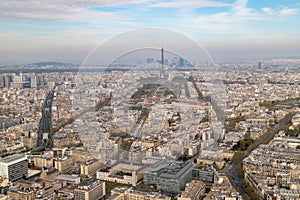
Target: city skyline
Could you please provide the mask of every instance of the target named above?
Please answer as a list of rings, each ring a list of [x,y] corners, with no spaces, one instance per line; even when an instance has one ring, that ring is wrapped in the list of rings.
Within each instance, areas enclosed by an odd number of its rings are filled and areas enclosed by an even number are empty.
[[[51,0],[14,0],[8,1],[0,0],[0,196],[0,200],[20,199],[33,200],[59,199],[76,200],[221,200],[283,200],[300,199],[300,3],[296,0],[186,0]]]
[[[8,2],[0,1],[2,11],[0,15],[1,55],[0,64],[22,64],[43,61],[55,61],[75,63],[81,63],[90,51],[98,44],[121,33],[132,30],[147,28],[158,28],[172,30],[185,35],[202,44],[214,59],[243,58],[260,58],[278,56],[299,56],[300,49],[299,44],[300,40],[299,33],[299,2],[290,0],[280,1],[227,0],[217,1],[162,1],[142,0],[122,1],[124,0],[108,1],[104,0],[100,1],[74,1],[70,2],[48,1],[39,2],[32,0],[25,2],[16,0]],[[177,45],[181,45],[179,40]],[[135,42],[131,40],[126,42]]]

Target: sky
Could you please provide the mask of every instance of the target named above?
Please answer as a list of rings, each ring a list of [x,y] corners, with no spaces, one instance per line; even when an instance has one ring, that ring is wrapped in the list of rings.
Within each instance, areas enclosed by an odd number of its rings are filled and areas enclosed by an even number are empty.
[[[0,0],[0,64],[21,64],[44,61],[54,61],[76,63],[81,63],[93,48],[95,48],[98,44],[127,31],[146,28],[158,28],[171,30],[187,36],[201,44],[214,59],[247,58],[260,58],[280,56],[300,56],[300,2],[296,0],[194,0],[181,1],[166,0],[160,1],[154,0],[33,0]],[[125,42],[134,43],[136,39],[132,38]],[[181,45],[180,41],[173,41]]]

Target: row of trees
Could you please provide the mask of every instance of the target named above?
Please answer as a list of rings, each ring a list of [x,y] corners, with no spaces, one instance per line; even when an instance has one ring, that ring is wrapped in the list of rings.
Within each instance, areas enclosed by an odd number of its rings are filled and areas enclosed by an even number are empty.
[[[237,150],[242,151],[246,151],[250,145],[254,143],[255,142],[254,140],[250,138],[246,138],[246,139],[239,140],[233,147],[232,150],[237,151]]]

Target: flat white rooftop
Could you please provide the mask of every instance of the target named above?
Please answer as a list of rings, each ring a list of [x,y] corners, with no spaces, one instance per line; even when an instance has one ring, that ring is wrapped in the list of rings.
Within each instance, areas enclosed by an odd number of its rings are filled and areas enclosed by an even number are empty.
[[[2,158],[0,158],[0,163],[9,163],[22,159],[26,159],[25,155],[23,154],[15,154]]]

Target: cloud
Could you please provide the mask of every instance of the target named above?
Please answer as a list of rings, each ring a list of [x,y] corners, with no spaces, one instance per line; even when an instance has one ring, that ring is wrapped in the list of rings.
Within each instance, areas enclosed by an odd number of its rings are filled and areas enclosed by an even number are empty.
[[[236,11],[242,10],[246,8],[247,6],[248,0],[237,0],[233,5],[233,9]]]
[[[252,19],[256,18],[260,18],[263,16],[260,13],[256,12],[251,8],[250,8],[247,6],[248,2],[248,0],[238,0],[233,4],[232,9],[232,15],[237,17],[248,18],[252,18]]]
[[[277,22],[282,23],[288,19],[283,15],[293,14],[297,14],[298,9],[294,9],[280,8],[273,8],[265,7],[261,9],[257,9],[248,6],[248,0],[236,0],[232,5],[229,10],[225,12],[223,11],[217,13],[207,14],[202,14],[198,12],[191,10],[186,10],[179,16],[180,20],[180,29],[184,32],[190,32],[192,29],[194,37],[198,37],[201,35],[205,37],[216,38],[216,37],[235,38],[242,36],[249,35],[254,35],[258,38],[264,34],[278,35],[279,34],[290,34],[292,28],[286,29],[279,29],[275,26],[279,26]]]
[[[0,18],[11,19],[28,19],[51,20],[60,20],[75,21],[77,20],[82,21],[87,20],[93,18],[101,19],[105,19],[116,18],[115,12],[98,12],[89,10],[86,8],[95,7],[100,7],[117,5],[143,3],[147,2],[147,0],[74,0],[70,1],[52,0],[29,0],[25,1],[21,0],[12,0],[8,1],[4,0],[0,0]]]
[[[60,11],[62,10],[57,10],[54,12],[50,11],[38,12],[18,11],[12,12],[1,12],[0,16],[10,19],[20,19],[39,20],[57,20],[73,22],[91,22],[95,20],[100,21],[110,19],[112,20],[121,19],[121,15],[120,17],[117,13],[106,12],[102,12],[90,11],[83,9],[71,9],[73,10],[68,10]]]
[[[5,22],[0,33],[0,51],[7,54],[1,54],[3,58],[10,57],[14,61],[14,52],[19,51],[19,55],[25,59],[41,56],[41,59],[46,56],[48,47],[53,49],[53,58],[61,56],[64,57],[63,51],[69,52],[70,50],[82,47],[91,48],[98,39],[106,38],[129,29],[151,26],[152,27],[161,27],[174,29],[181,32],[187,33],[200,40],[207,40],[216,41],[217,46],[219,41],[223,41],[228,39],[228,48],[233,40],[239,39],[245,42],[245,48],[254,41],[264,38],[280,35],[280,37],[271,37],[285,42],[283,38],[287,35],[295,34],[296,41],[293,45],[299,44],[299,36],[297,35],[299,28],[297,18],[289,16],[299,14],[299,8],[291,5],[281,6],[274,5],[269,7],[260,8],[250,7],[247,0],[238,0],[229,4],[221,0],[166,0],[164,1],[154,0],[61,0],[0,0],[0,20]],[[193,8],[200,8],[203,7],[218,7],[226,9],[213,9],[214,13],[210,13],[203,12]],[[280,26],[288,20],[295,22],[295,26],[288,24],[283,28]],[[113,5],[124,5],[127,9],[114,9]],[[57,20],[54,22],[38,23],[41,20]],[[272,39],[264,44],[272,44]],[[101,9],[101,7],[112,6],[106,9]],[[154,8],[165,8],[163,13],[160,9]],[[22,19],[28,19],[33,20],[29,22]],[[129,4],[136,4],[130,8]],[[31,53],[26,53],[31,49],[33,49]],[[70,58],[77,57],[70,54]],[[96,7],[100,7],[100,9],[92,9]],[[12,21],[6,19],[12,19],[18,22]],[[253,36],[253,38],[248,38],[248,36]],[[60,52],[55,52],[59,48]]]
[[[276,11],[270,8],[266,7],[262,8],[262,10],[265,14],[270,15],[272,15],[276,13]]]
[[[280,15],[283,16],[294,15],[298,14],[298,9],[294,8],[283,8],[285,9],[281,9],[279,12]]]
[[[187,11],[183,13],[182,18],[182,24],[184,24],[184,29],[187,30],[191,29],[193,26],[193,30],[197,30],[201,32],[208,32],[216,34],[227,34],[234,35],[239,34],[243,32],[248,32],[249,30],[248,26],[249,22],[257,20],[265,19],[266,15],[264,13],[258,12],[247,6],[248,2],[247,0],[238,0],[232,4],[229,11],[225,12],[221,12],[212,14],[208,14],[202,15],[198,13],[194,12],[195,13]]]
[[[182,2],[177,1],[175,2],[164,2],[158,3],[151,5],[151,7],[168,8],[193,8],[216,7],[224,7],[231,6],[231,4],[214,1],[180,1]]]

